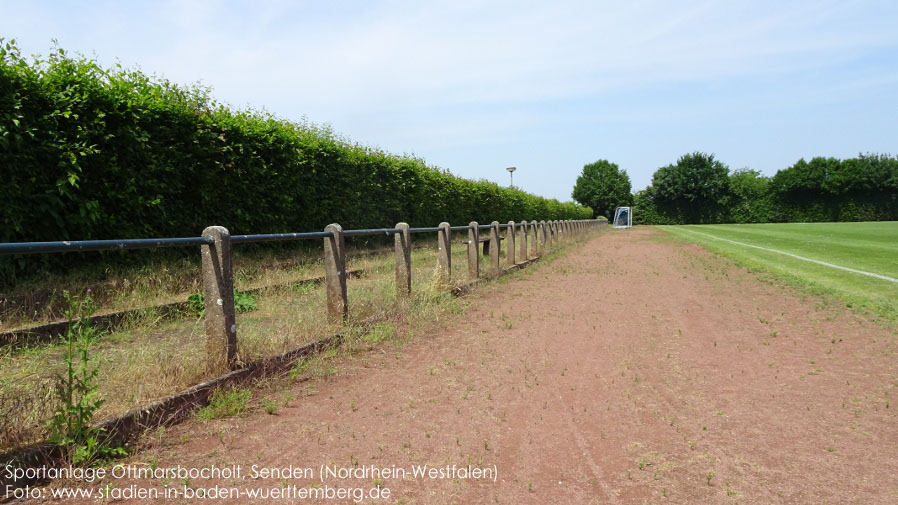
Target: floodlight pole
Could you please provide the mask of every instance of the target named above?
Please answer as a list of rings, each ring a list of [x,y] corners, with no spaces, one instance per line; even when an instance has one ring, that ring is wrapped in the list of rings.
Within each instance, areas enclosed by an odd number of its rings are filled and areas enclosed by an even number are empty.
[[[516,167],[509,167],[505,169],[509,172],[510,176],[510,187],[514,188],[513,187],[513,173],[516,169]]]

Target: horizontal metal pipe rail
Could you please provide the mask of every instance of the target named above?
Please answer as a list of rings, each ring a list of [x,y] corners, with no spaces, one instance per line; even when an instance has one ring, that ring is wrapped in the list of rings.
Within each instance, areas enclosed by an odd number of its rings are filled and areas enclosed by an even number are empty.
[[[378,235],[383,234],[389,236],[403,231],[395,228],[384,228],[382,229],[368,229],[348,230],[344,230],[342,233],[343,236],[363,236]]]
[[[73,241],[0,243],[0,255],[51,253],[100,251],[105,250],[121,250],[195,246],[212,244],[213,239],[209,237],[187,237],[183,238],[135,239]]]
[[[334,237],[332,232],[305,232],[303,233],[266,234],[248,235],[239,235],[231,236],[231,243],[253,243],[260,242],[283,241],[326,238]]]

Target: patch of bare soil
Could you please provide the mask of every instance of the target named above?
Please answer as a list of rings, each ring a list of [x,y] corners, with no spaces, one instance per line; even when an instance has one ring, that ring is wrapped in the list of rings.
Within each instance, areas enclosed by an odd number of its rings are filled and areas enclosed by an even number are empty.
[[[898,499],[898,376],[895,331],[839,306],[760,278],[698,247],[682,244],[653,229],[606,232],[556,260],[484,288],[470,298],[468,313],[435,323],[404,345],[388,346],[338,362],[338,375],[290,386],[295,400],[272,416],[260,411],[243,417],[207,422],[192,421],[165,433],[163,443],[136,456],[134,464],[156,467],[242,464],[244,479],[191,480],[191,487],[352,487],[389,489],[391,498],[363,503],[449,504],[782,503],[895,503]],[[348,468],[433,466],[496,469],[496,478],[379,478],[318,479],[321,465]],[[252,467],[312,467],[313,478],[249,479]],[[131,483],[182,488],[183,481],[117,481],[120,489]],[[280,503],[353,503],[353,499],[311,500],[295,498],[272,501]],[[214,502],[268,503],[244,497]]]

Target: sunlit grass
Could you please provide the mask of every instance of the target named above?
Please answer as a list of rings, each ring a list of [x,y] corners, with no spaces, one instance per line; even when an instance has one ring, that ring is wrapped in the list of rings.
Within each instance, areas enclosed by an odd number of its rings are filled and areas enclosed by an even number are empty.
[[[898,222],[868,222],[864,223],[809,223],[729,225],[661,226],[659,228],[683,240],[695,243],[730,258],[743,265],[770,273],[793,284],[813,292],[829,294],[843,300],[853,307],[868,310],[891,320],[898,318],[898,283],[833,268],[777,253],[715,239],[714,237],[785,252],[819,261],[898,279]]]

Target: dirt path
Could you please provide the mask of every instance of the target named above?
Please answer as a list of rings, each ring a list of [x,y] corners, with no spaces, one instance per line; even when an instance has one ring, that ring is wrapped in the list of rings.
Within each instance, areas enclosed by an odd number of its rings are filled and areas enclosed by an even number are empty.
[[[896,333],[842,309],[768,282],[694,246],[684,245],[651,228],[604,233],[562,258],[474,294],[466,315],[450,317],[402,347],[388,347],[343,362],[339,375],[293,387],[294,401],[275,416],[259,412],[245,417],[207,423],[191,422],[166,433],[167,442],[136,457],[160,466],[243,465],[245,475],[253,463],[265,467],[299,466],[315,468],[315,479],[240,481],[239,486],[283,487],[315,484],[320,464],[342,467],[444,465],[497,469],[497,479],[382,479],[392,498],[379,503],[433,504],[518,503],[550,504],[715,503],[895,503],[898,499],[898,366]],[[326,480],[327,485],[371,487],[380,483],[370,478]],[[235,485],[233,481],[191,481],[192,486]],[[278,500],[282,503],[314,503],[310,500]],[[325,503],[352,503],[348,500],[321,500]]]

